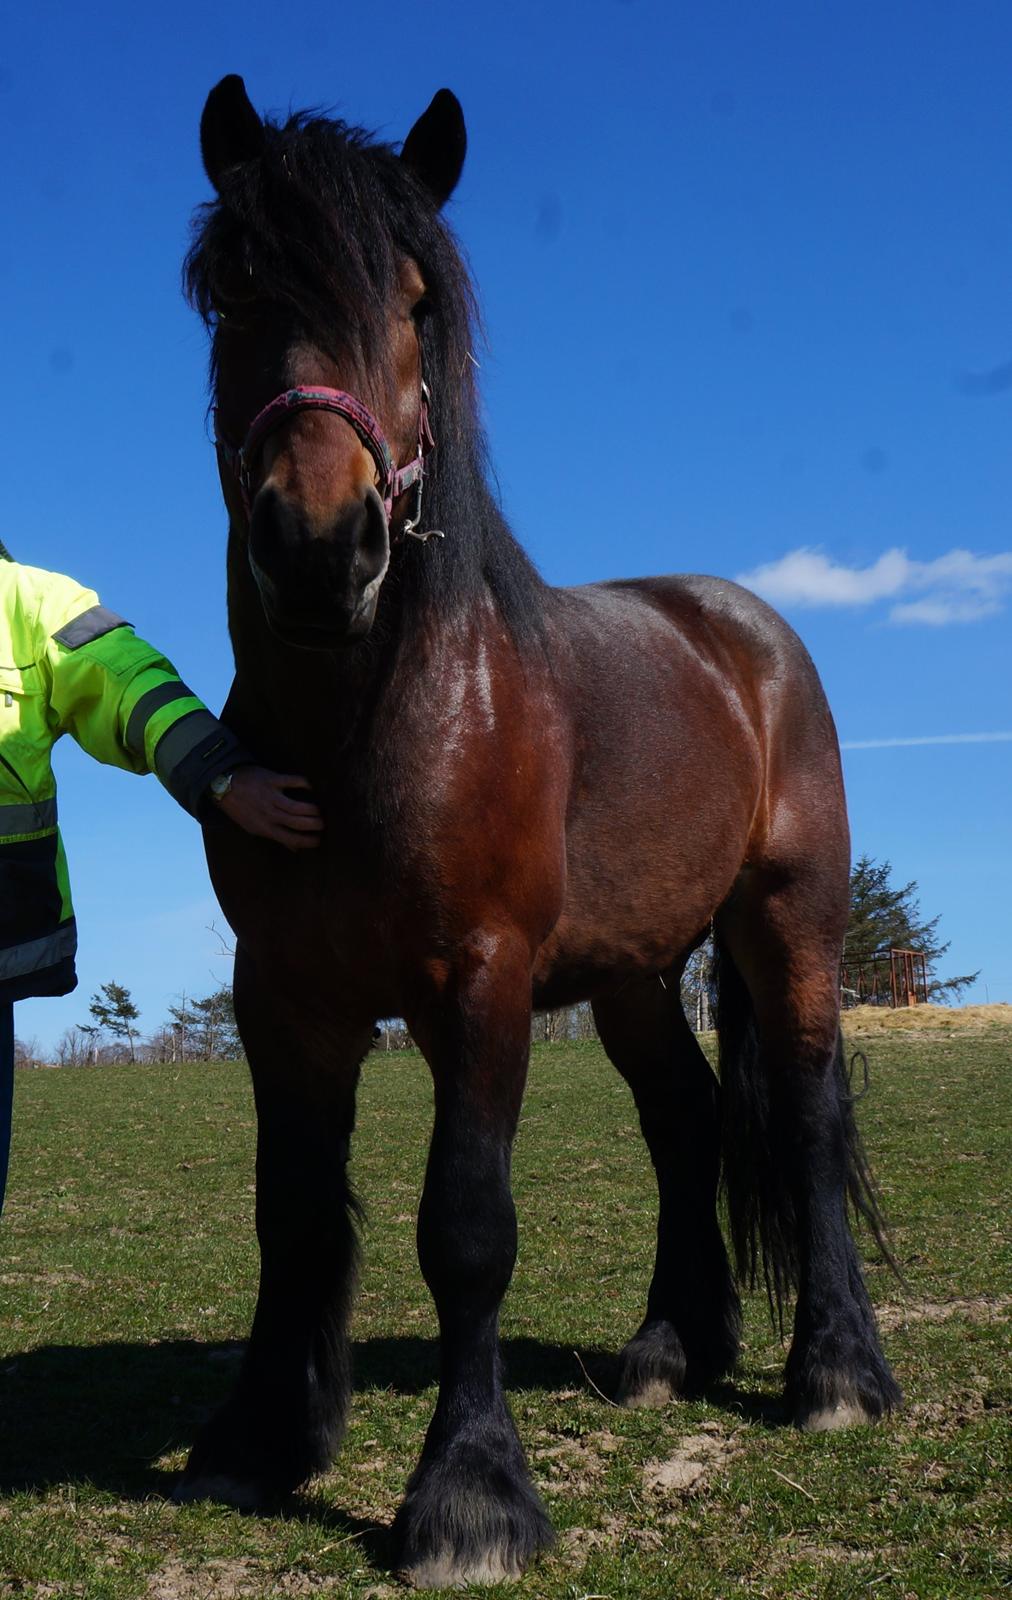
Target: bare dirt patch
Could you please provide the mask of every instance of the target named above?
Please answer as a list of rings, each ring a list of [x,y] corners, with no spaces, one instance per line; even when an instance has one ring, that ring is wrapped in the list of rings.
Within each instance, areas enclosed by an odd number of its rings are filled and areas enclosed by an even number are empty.
[[[685,1437],[671,1455],[664,1459],[648,1462],[643,1469],[644,1488],[649,1492],[659,1497],[697,1493],[703,1488],[707,1480],[726,1465],[735,1453],[736,1447],[733,1439],[711,1431],[701,1432]]]
[[[640,1550],[660,1549],[664,1544],[664,1536],[658,1529],[632,1526],[623,1516],[611,1515],[597,1528],[572,1527],[563,1531],[559,1538],[559,1548],[563,1559],[577,1566],[582,1566],[593,1551],[603,1548],[615,1549],[624,1544]]]
[[[244,1559],[210,1559],[196,1570],[181,1561],[172,1559],[150,1577],[147,1590],[148,1600],[212,1600],[235,1600],[252,1592],[255,1586],[262,1586],[263,1570]]]
[[[31,1284],[44,1288],[51,1288],[66,1285],[73,1285],[89,1288],[93,1286],[91,1280],[69,1268],[59,1268],[43,1273],[21,1272],[7,1272],[0,1274],[0,1286],[9,1287],[18,1287]]]
[[[969,1424],[979,1419],[993,1407],[986,1390],[964,1388],[944,1400],[916,1401],[909,1406],[907,1416],[914,1427],[933,1435],[945,1436],[964,1428]],[[924,1469],[926,1481],[930,1479],[930,1469]]]
[[[921,1322],[940,1323],[957,1317],[973,1323],[1003,1322],[1008,1320],[1009,1309],[1012,1304],[1012,1295],[959,1298],[944,1302],[923,1301],[906,1304],[886,1304],[877,1308],[876,1315],[880,1328],[887,1332],[902,1326]]]
[[[22,1585],[19,1581],[13,1585],[5,1583],[0,1584],[0,1598],[15,1597],[19,1600],[65,1600],[69,1597],[85,1596],[85,1587],[82,1583],[63,1584],[43,1580],[29,1586]]]
[[[602,1435],[589,1434],[582,1436],[547,1437],[552,1441],[534,1448],[531,1455],[550,1476],[544,1486],[548,1491],[586,1487],[602,1473],[603,1464],[598,1447]],[[620,1441],[614,1441],[613,1435],[607,1434],[608,1448],[613,1450]]]
[[[778,1540],[778,1548],[775,1553],[774,1564],[777,1571],[784,1571],[799,1561],[808,1563],[820,1569],[837,1565],[869,1562],[872,1558],[871,1552],[856,1549],[843,1544],[831,1545],[803,1540],[792,1533]]]
[[[267,1593],[279,1597],[295,1597],[310,1596],[335,1587],[334,1577],[314,1576],[300,1571],[271,1572],[260,1562],[244,1558],[210,1558],[197,1569],[179,1560],[170,1560],[149,1578],[145,1600],[246,1600],[250,1596]]]

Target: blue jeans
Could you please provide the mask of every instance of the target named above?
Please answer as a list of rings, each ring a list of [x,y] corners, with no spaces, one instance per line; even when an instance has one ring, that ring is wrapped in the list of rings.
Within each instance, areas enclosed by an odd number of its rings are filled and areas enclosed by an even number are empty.
[[[13,1005],[0,1003],[0,1213],[2,1213],[9,1161],[11,1137],[14,1078],[14,1032]]]

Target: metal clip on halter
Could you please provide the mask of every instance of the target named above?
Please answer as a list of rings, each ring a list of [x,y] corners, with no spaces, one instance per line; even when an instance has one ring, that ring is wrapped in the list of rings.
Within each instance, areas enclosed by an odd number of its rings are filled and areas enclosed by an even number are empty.
[[[427,383],[421,379],[421,402],[419,414],[419,436],[417,456],[417,474],[415,486],[415,502],[413,515],[406,520],[402,529],[402,537],[412,539],[424,544],[433,539],[445,539],[445,533],[435,529],[419,531],[422,508],[424,476],[424,457],[426,444],[433,444],[428,422],[428,406],[431,396]]]

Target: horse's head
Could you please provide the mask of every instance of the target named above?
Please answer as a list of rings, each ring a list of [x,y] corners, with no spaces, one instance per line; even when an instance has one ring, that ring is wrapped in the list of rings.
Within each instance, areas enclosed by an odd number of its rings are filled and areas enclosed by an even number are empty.
[[[460,323],[460,292],[445,262],[458,260],[437,214],[458,181],[467,142],[456,97],[442,89],[411,131],[400,154],[335,121],[298,115],[282,127],[259,118],[240,78],[231,75],[210,92],[200,127],[203,162],[219,200],[203,209],[186,269],[190,294],[213,329],[212,368],[220,472],[235,536],[244,544],[269,625],[287,643],[330,650],[368,634],[394,542],[411,532],[431,442],[426,386],[447,356],[445,324],[426,349],[425,321]]]

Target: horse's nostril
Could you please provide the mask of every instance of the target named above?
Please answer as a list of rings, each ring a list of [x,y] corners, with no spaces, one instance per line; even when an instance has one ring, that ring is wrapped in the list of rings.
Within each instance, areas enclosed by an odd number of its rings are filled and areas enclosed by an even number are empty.
[[[373,582],[385,572],[389,557],[389,532],[385,508],[376,489],[371,487],[366,492],[362,508],[363,524],[358,543],[358,563],[366,582]]]

